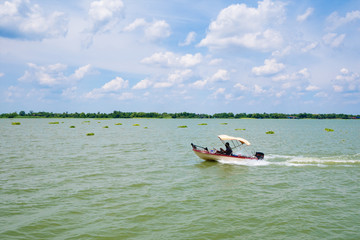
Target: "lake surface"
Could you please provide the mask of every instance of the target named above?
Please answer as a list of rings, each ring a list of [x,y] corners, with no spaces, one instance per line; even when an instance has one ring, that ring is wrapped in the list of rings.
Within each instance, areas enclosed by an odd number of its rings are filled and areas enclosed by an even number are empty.
[[[0,119],[0,239],[360,239],[360,120],[283,120],[223,119],[114,119],[108,120],[86,119]],[[266,153],[264,161],[224,162],[206,162],[200,159],[192,152],[190,144],[220,148],[221,143],[216,136],[220,134],[243,137],[252,143],[253,150]],[[334,132],[327,132],[324,128],[332,128]],[[48,124],[57,120],[60,124]],[[264,134],[273,130],[276,134]],[[22,125],[11,125],[19,121]],[[187,128],[177,128],[186,124]]]

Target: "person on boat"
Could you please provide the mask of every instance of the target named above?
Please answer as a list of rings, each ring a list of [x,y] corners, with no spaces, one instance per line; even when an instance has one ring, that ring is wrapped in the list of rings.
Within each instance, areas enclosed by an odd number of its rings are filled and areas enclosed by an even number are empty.
[[[226,142],[225,146],[226,146],[225,154],[227,155],[231,155],[233,151],[232,150],[230,146],[229,142]]]
[[[222,149],[224,148],[220,148],[220,151],[215,152],[219,154],[231,155],[233,151],[232,150],[230,146],[229,142],[225,142],[227,143],[225,144],[226,150]]]

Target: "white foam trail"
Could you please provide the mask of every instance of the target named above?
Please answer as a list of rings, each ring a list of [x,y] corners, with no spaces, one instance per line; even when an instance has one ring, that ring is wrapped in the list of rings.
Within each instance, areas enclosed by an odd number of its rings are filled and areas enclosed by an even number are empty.
[[[294,156],[280,155],[267,155],[264,160],[222,160],[218,162],[225,164],[239,165],[248,166],[267,166],[272,165],[292,167],[316,166],[318,167],[341,166],[351,167],[353,166],[360,165],[360,159],[346,159],[350,157],[348,156],[324,157],[319,158],[313,157]]]
[[[271,164],[271,163],[265,160],[249,160],[245,159],[243,160],[219,160],[220,163],[225,164],[239,165],[248,166],[267,166]]]

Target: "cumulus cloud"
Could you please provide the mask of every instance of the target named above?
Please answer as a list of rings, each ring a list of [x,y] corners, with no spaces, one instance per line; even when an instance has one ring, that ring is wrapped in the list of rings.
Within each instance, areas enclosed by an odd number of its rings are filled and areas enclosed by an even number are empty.
[[[224,69],[220,69],[211,77],[211,81],[214,81],[212,82],[220,80],[224,81],[229,79],[228,72],[228,71]]]
[[[252,68],[252,72],[257,76],[271,75],[274,74],[281,72],[285,67],[285,65],[281,63],[277,63],[276,59],[266,59],[263,66],[255,67]]]
[[[305,12],[304,14],[300,15],[297,16],[297,21],[302,22],[306,20],[311,14],[312,16],[312,14],[314,10],[313,8],[308,8]]]
[[[47,38],[53,38],[65,36],[68,30],[68,19],[64,13],[56,11],[49,14],[45,13],[38,4],[31,4],[30,0],[14,0],[10,1],[3,1],[0,5],[0,36],[7,38],[17,38],[31,40],[41,40]]]
[[[127,88],[129,84],[129,81],[127,80],[125,80],[120,77],[116,77],[116,78],[107,83],[102,86],[102,91],[107,92],[113,91],[117,91],[124,88]]]
[[[266,93],[266,90],[265,90],[260,86],[256,84],[254,86],[254,92],[256,95],[260,95]]]
[[[85,75],[89,73],[91,69],[91,65],[88,65],[78,68],[74,73],[69,76],[64,75],[67,69],[67,65],[59,63],[45,66],[39,66],[33,63],[28,63],[28,67],[29,69],[25,71],[24,75],[18,79],[21,82],[36,82],[41,85],[46,86],[67,85],[72,84],[76,81],[82,79]]]
[[[121,98],[122,94],[120,94],[120,90],[128,88],[129,84],[129,81],[124,79],[120,77],[116,77],[116,78],[106,83],[100,88],[93,89],[93,90],[85,95],[85,97],[89,98],[93,98],[95,99],[100,98],[108,94],[113,95],[115,94],[116,96]]]
[[[65,65],[60,63],[46,66],[36,66],[38,65],[32,63],[28,63],[28,65],[29,69],[27,70],[26,71],[24,75],[18,79],[21,82],[31,82],[36,81],[41,85],[46,85],[50,86],[58,84],[65,81],[65,77],[63,71],[68,67]]]
[[[98,33],[104,33],[109,31],[113,29],[120,21],[123,17],[124,5],[122,0],[100,0],[91,2],[90,7],[88,12],[89,24],[88,28],[85,31],[85,35],[83,43],[86,48],[90,47],[93,42],[94,35]]]
[[[281,85],[281,89],[287,89],[285,90],[293,89],[298,92],[305,91],[316,91],[320,88],[312,84],[310,84],[310,79],[311,75],[308,69],[306,68],[305,68],[291,74],[287,74],[277,75],[271,79],[275,82],[279,82]]]
[[[191,44],[191,43],[195,41],[196,33],[194,32],[189,32],[184,42],[183,42],[178,45],[183,46],[187,46]]]
[[[237,88],[241,90],[242,91],[247,91],[248,89],[249,88],[244,85],[240,83],[238,83],[234,85],[234,88]]]
[[[151,80],[147,79],[143,79],[134,86],[133,89],[146,89],[152,86],[153,84],[153,82]]]
[[[168,77],[166,81],[157,82],[154,84],[154,88],[166,88],[171,87],[175,85],[179,86],[180,85],[187,79],[191,76],[193,72],[189,69],[184,69],[186,70],[177,70],[174,72],[168,75]]]
[[[137,19],[126,27],[125,26],[124,31],[133,31],[137,29],[137,28],[144,27],[148,24],[145,20],[146,19],[140,18]]]
[[[310,77],[310,73],[308,69],[307,68],[303,68],[305,69],[302,69],[297,72],[290,74],[277,75],[271,79],[276,82],[281,81],[292,81],[305,79],[309,79]]]
[[[124,4],[123,4],[122,0],[100,0],[98,1],[94,1],[90,4],[90,8],[88,13],[91,23],[90,31],[93,33],[102,32],[107,31],[122,19],[123,15]]]
[[[172,52],[158,52],[160,53],[155,53],[151,56],[143,59],[141,62],[146,64],[153,65],[157,65],[165,67],[186,67],[184,68],[192,67],[202,62],[202,55],[199,53],[193,54],[195,55],[190,54],[186,54],[182,56],[177,55]]]
[[[329,33],[325,35],[324,34],[323,39],[324,43],[329,46],[335,48],[341,45],[345,38],[345,34],[337,35],[339,34],[333,33]]]
[[[224,95],[226,91],[226,89],[224,88],[219,88],[210,96],[213,98],[217,99],[220,95]]]
[[[311,85],[307,86],[305,90],[310,91],[316,91],[320,89],[320,88],[314,85]]]
[[[217,72],[210,76],[204,79],[193,82],[193,83],[189,85],[194,88],[201,89],[205,87],[206,85],[220,81],[225,81],[229,79],[229,75],[227,70],[223,69],[219,69]]]
[[[337,29],[337,28],[349,23],[360,19],[360,11],[357,10],[357,11],[348,12],[344,17],[340,17],[337,12],[333,12],[327,19],[328,27],[328,29],[333,30]]]
[[[145,19],[139,18],[124,28],[124,31],[130,32],[139,29],[143,30],[144,33],[147,39],[151,40],[155,40],[169,37],[171,34],[171,30],[170,26],[167,22],[163,20],[159,20],[151,22],[147,22]]]
[[[91,65],[89,64],[87,65],[86,65],[82,67],[78,68],[72,76],[72,78],[77,79],[82,79],[86,74],[90,72],[91,68]]]
[[[240,46],[253,49],[262,50],[267,50],[277,48],[282,45],[283,39],[281,33],[275,30],[274,28],[277,24],[281,24],[285,18],[285,13],[284,4],[280,2],[273,2],[270,0],[259,1],[257,9],[249,7],[245,4],[234,4],[220,11],[215,21],[211,22],[208,32],[205,38],[200,41],[199,46],[205,46],[217,48],[221,48],[231,46]]]
[[[356,92],[360,91],[360,74],[358,73],[352,72],[350,71],[346,68],[342,68],[339,74],[335,77],[333,88],[335,92]]]
[[[201,89],[205,87],[205,86],[209,81],[206,79],[202,80],[198,80],[192,83],[190,86],[194,88]]]

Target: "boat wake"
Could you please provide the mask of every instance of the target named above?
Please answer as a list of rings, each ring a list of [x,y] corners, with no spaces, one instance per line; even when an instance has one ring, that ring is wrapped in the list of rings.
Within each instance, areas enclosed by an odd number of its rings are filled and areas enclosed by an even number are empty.
[[[264,160],[250,160],[244,159],[246,160],[237,161],[239,160],[218,160],[219,163],[226,164],[238,165],[249,166],[267,166],[271,164],[271,162]]]
[[[266,166],[273,165],[293,167],[303,167],[308,166],[327,167],[334,166],[353,167],[360,166],[360,154],[339,156],[329,157],[313,157],[297,156],[277,155],[273,155],[269,154],[271,155],[265,156],[264,160],[248,160],[242,161],[222,160],[218,162],[225,164],[239,165],[248,166]]]

